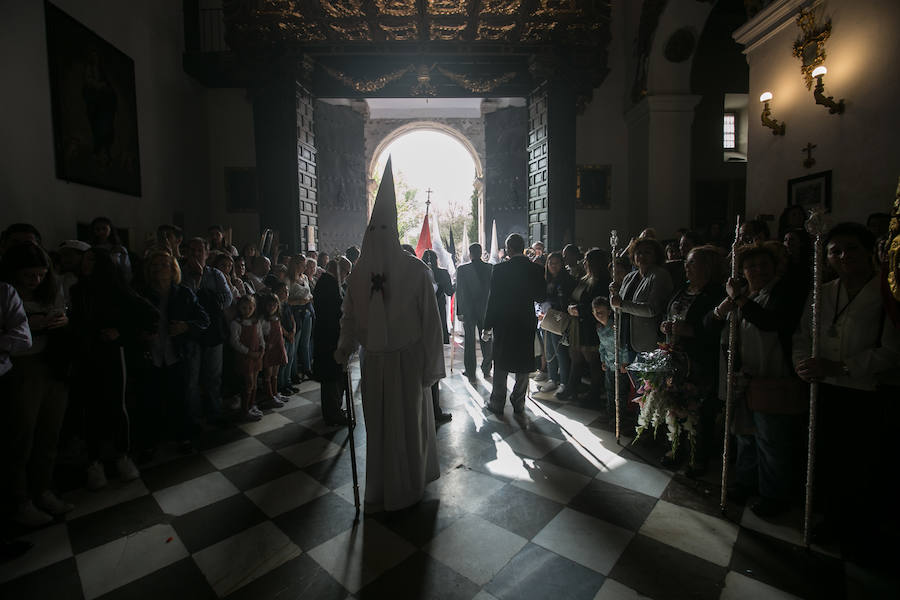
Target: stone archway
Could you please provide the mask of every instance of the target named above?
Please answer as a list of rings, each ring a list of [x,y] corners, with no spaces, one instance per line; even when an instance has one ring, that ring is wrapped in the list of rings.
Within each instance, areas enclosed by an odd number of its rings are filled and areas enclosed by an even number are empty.
[[[405,135],[415,131],[432,131],[445,134],[461,144],[471,157],[475,168],[474,188],[478,198],[478,232],[482,234],[485,213],[483,192],[485,155],[484,146],[484,128],[482,119],[451,119],[460,122],[458,127],[439,120],[412,120],[408,121],[390,120],[370,120],[366,126],[366,157],[367,209],[370,216],[377,190],[375,177],[378,160],[389,145]],[[463,134],[463,127],[470,135]],[[483,245],[485,240],[477,240]]]

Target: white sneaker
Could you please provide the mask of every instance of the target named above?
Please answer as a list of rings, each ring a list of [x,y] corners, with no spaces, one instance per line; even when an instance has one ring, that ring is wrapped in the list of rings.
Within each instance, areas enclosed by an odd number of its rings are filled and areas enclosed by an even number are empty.
[[[532,379],[537,382],[545,381],[548,379],[548,375],[544,372],[540,371],[537,371],[531,375],[531,379]]]
[[[245,413],[257,418],[257,420],[261,419],[264,415],[258,406],[252,405]]]
[[[539,392],[550,392],[558,389],[559,385],[556,381],[552,380],[548,380],[547,382],[543,384],[538,386]]]
[[[116,460],[116,466],[119,476],[122,481],[132,481],[138,479],[140,476],[140,472],[128,455],[124,455]]]
[[[104,465],[98,461],[94,461],[87,467],[86,474],[86,486],[88,490],[97,491],[107,486],[107,479],[105,473]]]
[[[260,407],[266,409],[272,409],[284,407],[284,403],[276,396],[267,399],[260,403]]]
[[[283,404],[289,402],[291,398],[290,396],[279,393],[276,394],[276,399],[280,401]]]
[[[73,505],[62,500],[49,490],[46,490],[41,493],[37,500],[37,505],[42,509],[51,515],[58,516],[67,513],[74,509]]]
[[[29,528],[36,528],[47,524],[53,521],[53,517],[35,506],[31,500],[20,504],[13,519],[17,523]]]

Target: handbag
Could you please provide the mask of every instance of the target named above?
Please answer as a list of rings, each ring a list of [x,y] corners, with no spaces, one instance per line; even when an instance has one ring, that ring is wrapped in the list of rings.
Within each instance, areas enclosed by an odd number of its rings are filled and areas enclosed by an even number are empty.
[[[540,328],[545,331],[561,336],[567,331],[571,317],[568,313],[556,309],[550,308],[545,313],[544,317],[540,323]]]
[[[758,377],[750,379],[746,394],[747,405],[750,410],[771,414],[801,414],[807,411],[809,406],[808,386],[801,379],[794,377]]]

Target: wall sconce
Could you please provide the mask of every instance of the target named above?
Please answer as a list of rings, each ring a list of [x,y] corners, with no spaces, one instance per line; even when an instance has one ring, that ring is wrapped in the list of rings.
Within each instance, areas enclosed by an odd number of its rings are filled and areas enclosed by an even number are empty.
[[[814,92],[815,103],[828,107],[830,114],[843,114],[845,107],[843,98],[837,102],[834,101],[833,96],[824,96],[824,89],[823,78],[827,71],[826,66],[820,66],[813,70],[812,75],[816,80]]]
[[[763,125],[772,129],[773,135],[785,135],[785,122],[780,123],[776,120],[771,118],[771,111],[769,103],[773,97],[773,93],[766,91],[760,97],[760,101],[764,103],[764,108],[760,118]]]

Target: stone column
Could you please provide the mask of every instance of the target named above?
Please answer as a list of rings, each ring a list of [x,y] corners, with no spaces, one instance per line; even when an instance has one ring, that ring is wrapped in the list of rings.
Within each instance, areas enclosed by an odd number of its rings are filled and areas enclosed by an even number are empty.
[[[630,192],[628,216],[629,234],[637,235],[644,227],[654,227],[661,239],[672,237],[678,228],[690,226],[691,219],[691,129],[695,108],[700,99],[698,95],[652,95],[644,98],[625,115],[629,131],[629,186]]]

